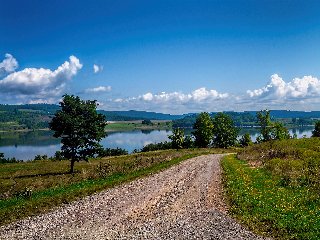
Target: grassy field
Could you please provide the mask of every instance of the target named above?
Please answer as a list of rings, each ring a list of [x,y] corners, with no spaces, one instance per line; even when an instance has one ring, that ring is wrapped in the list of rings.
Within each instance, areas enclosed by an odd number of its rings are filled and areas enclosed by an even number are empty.
[[[222,162],[222,166],[224,170],[224,180],[226,193],[230,204],[230,213],[251,229],[256,232],[279,239],[320,239],[320,157],[320,139],[316,138],[310,139],[295,139],[283,141],[275,141],[249,147],[240,152],[237,157],[235,155],[226,157]]]
[[[95,159],[88,162],[75,163],[75,174],[68,174],[70,161],[36,161],[23,163],[5,164],[0,164],[0,225],[11,222],[24,217],[42,213],[62,204],[66,203],[124,182],[162,170],[180,162],[188,158],[204,154],[225,152],[227,150],[211,149],[188,149],[184,150],[168,150],[135,154],[116,157],[112,157],[100,159]]]

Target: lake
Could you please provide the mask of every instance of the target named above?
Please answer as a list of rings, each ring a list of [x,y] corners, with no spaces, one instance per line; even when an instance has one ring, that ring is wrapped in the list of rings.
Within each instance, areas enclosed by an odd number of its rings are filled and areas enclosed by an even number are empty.
[[[6,158],[10,158],[14,157],[21,160],[28,160],[33,159],[37,155],[47,155],[48,157],[53,156],[56,151],[60,150],[61,145],[59,139],[52,137],[52,132],[48,131],[33,131],[29,132],[12,132],[0,133],[0,152],[4,153]],[[106,148],[117,148],[117,147],[125,149],[129,152],[131,152],[135,149],[140,149],[144,146],[150,143],[156,143],[169,140],[167,136],[173,132],[166,130],[133,130],[135,131],[121,132],[114,132],[108,133],[108,136],[101,141],[102,145]],[[313,127],[306,127],[304,128],[290,129],[290,134],[296,133],[299,139],[303,137],[303,136],[310,137]],[[259,129],[255,128],[248,128],[241,131],[240,134],[248,132],[251,136],[254,141],[259,134]],[[192,129],[186,130],[186,134],[190,134]]]

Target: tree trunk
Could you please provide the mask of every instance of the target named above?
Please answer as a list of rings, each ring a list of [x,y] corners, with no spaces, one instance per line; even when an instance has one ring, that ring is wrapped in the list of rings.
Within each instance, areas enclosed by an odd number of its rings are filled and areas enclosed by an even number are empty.
[[[75,160],[73,159],[71,159],[71,164],[70,173],[73,173],[74,171],[74,166]]]

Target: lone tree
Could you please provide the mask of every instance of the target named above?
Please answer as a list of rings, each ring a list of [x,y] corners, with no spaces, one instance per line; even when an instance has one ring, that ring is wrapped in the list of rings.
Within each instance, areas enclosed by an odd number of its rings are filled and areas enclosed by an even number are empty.
[[[203,112],[198,115],[198,116],[195,123],[194,122],[193,128],[196,131],[192,132],[192,133],[195,138],[195,145],[198,147],[207,147],[211,142],[213,135],[213,131],[212,133],[213,127],[213,123],[209,113],[205,112]]]
[[[233,146],[237,143],[237,139],[239,130],[235,127],[234,123],[230,116],[229,115],[223,113],[219,113],[213,117],[213,145],[216,147],[223,148],[227,148]]]
[[[61,152],[62,156],[67,159],[70,159],[71,163],[70,173],[74,173],[74,163],[83,160],[87,161],[89,157],[93,157],[100,151],[102,147],[99,143],[106,135],[105,131],[106,121],[105,116],[97,113],[96,109],[97,105],[96,101],[87,101],[81,100],[78,96],[68,95],[64,95],[63,99],[60,103],[61,110],[57,111],[49,125],[50,129],[54,131],[54,137],[62,137],[61,144],[62,142]]]

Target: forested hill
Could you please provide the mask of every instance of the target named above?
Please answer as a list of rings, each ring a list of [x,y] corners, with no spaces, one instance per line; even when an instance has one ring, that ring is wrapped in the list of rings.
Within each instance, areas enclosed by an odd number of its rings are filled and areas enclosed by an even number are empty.
[[[130,120],[144,120],[148,119],[153,120],[173,120],[182,118],[186,115],[175,115],[159,113],[154,112],[138,111],[133,110],[127,111],[110,111],[100,110],[98,111],[103,114],[108,118],[106,119],[111,121]]]
[[[59,105],[49,104],[36,104],[14,105],[0,105],[0,130],[11,130],[34,129],[47,128],[48,124],[51,120],[56,111],[60,109]],[[144,120],[171,120],[181,118],[185,116],[181,115],[174,115],[151,112],[139,111],[112,111],[98,110],[98,112],[105,115],[108,121],[121,121]]]
[[[0,112],[8,112],[6,113],[21,111],[31,111],[35,112],[37,111],[43,113],[49,114],[53,114],[59,109],[59,105],[51,104],[33,104],[15,105],[6,105],[0,104]]]
[[[302,126],[313,125],[315,121],[320,119],[320,111],[313,111],[309,112],[299,111],[275,110],[270,110],[271,120],[276,120],[281,122],[288,126]],[[224,112],[232,118],[236,126],[242,127],[244,126],[249,127],[256,126],[257,122],[256,115],[257,111],[252,111],[236,112],[230,111],[232,112]],[[198,114],[190,114],[180,119],[173,120],[173,127],[188,128],[192,128]],[[217,112],[213,112],[209,114],[213,117]]]
[[[36,104],[14,105],[0,105],[0,131],[3,130],[36,129],[48,127],[48,123],[51,119],[56,111],[59,110],[59,105],[49,104]],[[131,111],[111,111],[99,110],[97,111],[105,115],[108,121],[117,121],[148,120],[173,120],[173,127],[180,127],[191,128],[196,118],[197,114],[174,115],[152,112],[129,110]],[[273,119],[281,121],[288,125],[301,126],[313,124],[315,120],[320,119],[320,111],[313,111],[309,112],[297,111],[271,110],[271,116]],[[256,126],[256,111],[247,111],[243,112],[224,112],[231,116],[237,126]],[[213,116],[217,113],[210,113]]]

